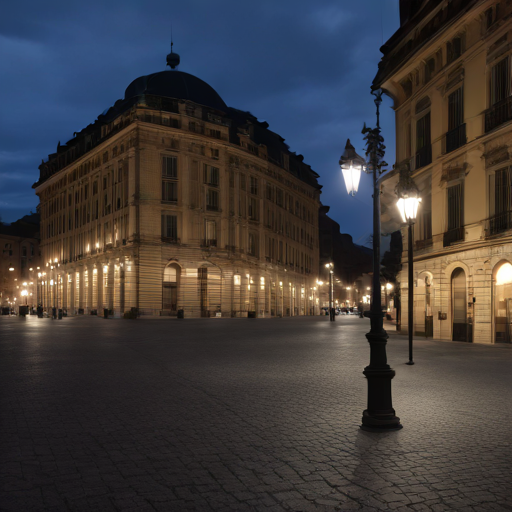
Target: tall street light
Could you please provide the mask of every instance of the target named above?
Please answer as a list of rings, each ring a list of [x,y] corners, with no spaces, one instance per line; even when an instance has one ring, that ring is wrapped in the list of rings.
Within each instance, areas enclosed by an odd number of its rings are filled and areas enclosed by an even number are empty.
[[[325,264],[325,266],[329,271],[329,311],[330,321],[335,321],[335,316],[333,300],[333,270],[334,266],[332,262]]]
[[[413,225],[416,219],[419,205],[421,201],[418,189],[407,168],[405,166],[400,172],[400,178],[395,190],[398,197],[397,206],[400,212],[403,222],[408,224],[408,327],[409,349],[409,361],[405,364],[413,365],[413,305],[414,288],[413,283]]]
[[[370,159],[368,169],[366,169],[366,160],[357,154],[348,139],[345,150],[339,162],[349,194],[354,196],[357,191],[361,170],[373,173],[373,294],[370,313],[371,325],[371,330],[366,336],[370,345],[370,364],[364,369],[363,374],[367,377],[368,389],[367,408],[363,413],[361,429],[373,432],[384,432],[401,429],[400,419],[395,415],[395,411],[392,406],[391,381],[396,374],[387,363],[386,348],[388,335],[383,327],[383,314],[381,306],[380,263],[380,193],[377,179],[386,164],[383,160],[385,147],[383,143],[383,138],[380,134],[379,113],[382,91],[374,91],[376,108],[377,126],[373,130],[364,126],[362,133],[364,133],[367,147],[366,156]]]

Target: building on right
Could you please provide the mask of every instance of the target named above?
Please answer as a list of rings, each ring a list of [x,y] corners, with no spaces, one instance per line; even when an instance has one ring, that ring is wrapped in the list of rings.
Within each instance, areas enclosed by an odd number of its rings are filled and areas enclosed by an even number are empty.
[[[383,228],[392,232],[399,224],[393,191],[401,171],[410,173],[420,191],[422,201],[414,229],[414,282],[408,283],[407,252],[402,254],[402,268],[399,278],[401,289],[401,324],[403,333],[408,330],[407,296],[411,288],[414,293],[414,333],[440,339],[480,343],[510,343],[512,339],[512,95],[511,81],[512,39],[512,3],[507,1],[485,0],[439,0],[413,1],[400,0],[400,27],[382,48],[383,55],[372,89],[382,88],[393,100],[396,117],[396,165],[383,181]],[[407,238],[407,229],[402,229],[403,238]]]

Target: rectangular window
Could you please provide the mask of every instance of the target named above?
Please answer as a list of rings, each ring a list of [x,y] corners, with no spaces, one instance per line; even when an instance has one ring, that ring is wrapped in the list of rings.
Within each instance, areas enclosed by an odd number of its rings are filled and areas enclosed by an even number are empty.
[[[258,195],[258,179],[251,176],[250,179],[250,193],[256,195]]]
[[[162,177],[168,178],[172,178],[176,179],[178,178],[177,171],[177,157],[172,156],[162,156]]]
[[[425,67],[425,83],[429,82],[432,77],[434,76],[435,72],[435,58],[431,58],[426,62]]]
[[[219,150],[217,149],[211,149],[211,155],[212,159],[218,160],[219,158]]]
[[[166,180],[162,180],[162,201],[166,202],[175,203],[177,202],[177,182]]]
[[[490,222],[489,229],[491,235],[499,233],[508,230],[512,227],[512,217],[511,213],[512,207],[512,182],[510,168],[499,169],[494,175],[489,175],[490,183]]]
[[[458,184],[447,188],[448,198],[448,230],[456,229],[463,226],[463,205],[462,184]]]
[[[272,201],[273,197],[273,188],[271,184],[267,183],[266,186],[266,199]]]
[[[204,176],[204,183],[215,187],[219,186],[219,169],[215,167],[205,164],[204,167],[203,178]]]
[[[161,237],[176,242],[178,237],[177,234],[177,216],[173,215],[162,214],[161,219]]]
[[[253,233],[249,233],[248,242],[248,253],[253,256],[257,256],[257,235]]]
[[[491,106],[507,98],[510,94],[510,72],[509,57],[507,57],[502,60],[492,67],[491,74]]]
[[[464,120],[463,107],[463,91],[462,87],[451,93],[448,97],[448,130],[452,130],[458,127],[463,124]]]
[[[451,41],[447,43],[447,62],[448,64],[455,61],[459,57],[461,56],[462,50],[462,42],[461,37],[456,37]]]
[[[248,211],[248,215],[250,220],[258,220],[259,218],[258,205],[258,199],[253,197],[249,197]]]
[[[217,247],[217,243],[216,222],[211,220],[206,220],[205,223],[205,244],[206,246],[210,246]]]
[[[212,211],[217,211],[219,208],[219,193],[217,190],[208,188],[206,192],[206,209]]]
[[[448,96],[448,131],[446,135],[446,153],[450,152],[462,146],[466,143],[466,127],[464,122],[463,101],[463,88],[461,87]]]
[[[431,137],[430,116],[430,112],[416,121],[416,169],[420,168],[431,163],[432,159],[431,148]]]

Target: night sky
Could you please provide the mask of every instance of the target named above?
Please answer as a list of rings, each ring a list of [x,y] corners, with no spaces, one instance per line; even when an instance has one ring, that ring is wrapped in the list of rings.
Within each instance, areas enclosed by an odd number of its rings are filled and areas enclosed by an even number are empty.
[[[398,0],[316,0],[262,0],[258,2],[189,0],[161,0],[110,2],[21,1],[4,3],[0,20],[0,64],[2,71],[0,86],[3,100],[0,130],[0,218],[9,223],[36,209],[38,201],[31,186],[38,179],[41,160],[56,151],[58,141],[64,144],[124,94],[126,87],[137,77],[165,69],[165,59],[170,50],[171,25],[175,52],[181,55],[180,70],[197,76],[212,86],[229,106],[250,112],[284,138],[292,151],[304,155],[304,159],[320,176],[319,182],[323,185],[322,202],[331,207],[329,215],[341,225],[341,231],[352,235],[356,243],[365,244],[371,232],[371,176],[363,175],[359,193],[354,197],[348,197],[337,162],[349,137],[359,154],[365,154],[361,132],[364,123],[375,125],[375,107],[369,90],[381,57],[380,48],[399,26]],[[383,133],[388,149],[386,160],[391,165],[394,161],[394,118],[391,99],[385,97],[381,108]]]

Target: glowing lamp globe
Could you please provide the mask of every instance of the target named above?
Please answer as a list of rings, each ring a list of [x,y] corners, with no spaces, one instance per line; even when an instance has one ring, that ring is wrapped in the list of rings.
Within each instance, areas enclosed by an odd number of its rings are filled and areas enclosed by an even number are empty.
[[[340,158],[339,163],[344,179],[348,194],[353,196],[357,193],[361,175],[361,173],[365,168],[366,163],[365,159],[358,155],[348,139],[346,145],[344,153]]]
[[[416,219],[419,205],[422,199],[416,195],[412,195],[410,196],[400,197],[397,202],[397,206],[401,215],[403,222],[412,222]]]

